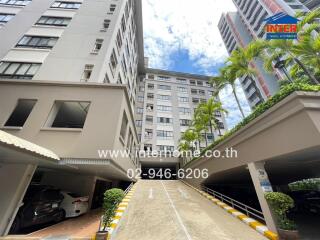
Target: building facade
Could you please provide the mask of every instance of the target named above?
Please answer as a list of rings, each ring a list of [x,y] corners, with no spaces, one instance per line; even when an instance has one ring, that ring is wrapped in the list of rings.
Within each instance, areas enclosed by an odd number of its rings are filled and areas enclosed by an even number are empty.
[[[310,8],[314,9],[320,5],[315,1],[304,1],[305,5],[301,2],[297,0],[290,1],[282,0],[233,0],[238,12],[229,12],[222,15],[218,25],[222,38],[229,53],[238,47],[245,47],[252,41],[258,38],[262,38],[265,36],[264,25],[264,19],[278,12],[285,12],[293,16],[297,12],[307,12]],[[268,73],[264,70],[262,61],[257,60],[252,63],[252,67],[256,69],[257,75],[254,79],[246,78],[240,79],[240,82],[250,105],[253,108],[270,96],[276,93],[279,89],[279,80],[286,78],[282,73],[275,69],[273,74]]]
[[[174,72],[147,68],[145,74],[141,75],[139,85],[135,116],[138,135],[141,140],[141,150],[147,151],[168,152],[172,152],[178,149],[179,142],[182,135],[188,128],[191,123],[193,113],[200,102],[205,102],[212,97],[213,89],[209,83],[210,77],[205,76]],[[205,135],[200,147],[202,149],[212,142],[225,132],[227,125],[223,113],[216,111],[216,116],[219,121],[218,125],[220,130],[215,130],[213,136],[209,132]],[[160,158],[156,158],[148,159],[140,159],[142,165],[160,162]],[[163,165],[169,162],[178,163],[177,158],[161,159]]]
[[[140,147],[134,119],[134,109],[136,98],[138,73],[144,69],[142,22],[142,8],[140,0],[57,0],[0,0],[0,92],[1,97],[0,112],[0,190],[6,193],[1,195],[0,222],[0,235],[7,234],[21,204],[25,193],[30,183],[52,185],[64,190],[90,196],[90,207],[95,208],[100,206],[105,189],[115,186],[121,187],[132,181],[127,174],[127,169],[136,169],[140,166],[139,159],[133,154],[118,157],[102,154],[99,150],[120,150],[133,152]],[[35,157],[33,153],[25,155],[24,150],[19,148],[13,150],[7,143],[7,138],[13,139],[13,146],[19,146],[20,142],[44,152],[53,152],[55,158]],[[8,177],[16,179],[7,184]]]

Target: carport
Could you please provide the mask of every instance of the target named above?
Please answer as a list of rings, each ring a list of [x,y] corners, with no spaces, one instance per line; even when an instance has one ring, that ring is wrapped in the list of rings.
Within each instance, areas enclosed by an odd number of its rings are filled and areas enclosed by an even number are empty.
[[[60,159],[56,154],[49,150],[0,130],[0,200],[1,204],[0,211],[0,235],[6,235],[9,231],[11,225],[20,206],[21,206],[24,195],[28,187],[36,169],[39,165],[47,167],[51,167],[59,163]]]

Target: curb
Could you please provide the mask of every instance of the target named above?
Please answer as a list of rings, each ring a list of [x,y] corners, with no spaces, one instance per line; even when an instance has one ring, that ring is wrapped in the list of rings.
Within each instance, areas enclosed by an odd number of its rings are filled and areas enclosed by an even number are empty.
[[[231,207],[218,199],[207,193],[198,189],[187,183],[183,181],[181,181],[185,184],[198,192],[209,200],[228,212],[228,213],[237,218],[243,222],[247,225],[248,225],[255,230],[266,237],[271,240],[279,240],[278,235],[275,233],[271,231],[263,224],[259,222],[254,219],[249,217],[241,212]]]
[[[116,215],[113,217],[113,221],[111,222],[111,226],[108,228],[109,232],[108,236],[106,239],[106,240],[110,240],[112,236],[113,232],[115,232],[116,229],[124,213],[127,208],[132,196],[133,196],[136,186],[134,185],[126,195],[123,199],[122,201],[119,205],[116,211]],[[91,239],[94,240],[96,239],[95,236]]]

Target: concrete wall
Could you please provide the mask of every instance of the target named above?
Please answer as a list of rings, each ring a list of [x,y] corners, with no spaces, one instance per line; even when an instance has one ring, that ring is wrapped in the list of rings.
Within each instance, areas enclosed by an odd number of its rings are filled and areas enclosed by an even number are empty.
[[[253,162],[261,162],[276,161],[280,159],[295,159],[303,164],[303,160],[314,155],[318,157],[320,150],[320,93],[313,93],[295,92],[270,109],[214,148],[214,149],[219,150],[223,153],[226,148],[232,147],[238,151],[238,156],[230,158],[203,158],[186,165],[185,167],[192,168],[209,169],[209,176],[230,169],[246,165]],[[204,183],[206,179],[192,179],[187,181],[195,185]]]
[[[42,84],[34,82],[8,82],[0,81],[0,126],[6,131],[19,137],[23,138],[47,148],[53,151],[62,158],[99,159],[98,150],[124,149],[126,147],[121,144],[119,140],[122,116],[123,112],[126,111],[129,120],[128,129],[130,126],[136,146],[138,142],[133,117],[125,87],[110,85],[109,86],[100,84],[96,85],[64,84]],[[49,128],[45,126],[47,119],[56,100],[81,101],[87,101],[91,103],[83,129],[57,128]],[[37,102],[27,120],[22,128],[3,127],[6,121],[14,109],[18,99],[36,99]],[[134,168],[136,167],[131,159],[119,158],[117,162],[123,169]]]

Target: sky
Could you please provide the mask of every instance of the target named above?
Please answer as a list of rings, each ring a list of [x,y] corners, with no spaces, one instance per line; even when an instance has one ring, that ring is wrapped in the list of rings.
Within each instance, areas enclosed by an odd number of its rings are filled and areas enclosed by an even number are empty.
[[[218,29],[217,26],[222,13],[236,10],[231,0],[143,0],[143,18],[145,57],[149,57],[149,67],[188,73],[208,75],[212,76],[217,74],[220,67],[223,66],[228,55]],[[221,91],[220,97],[225,109],[228,109],[227,124],[229,129],[241,120],[241,115],[238,109],[230,88]],[[238,82],[238,94],[246,114],[250,114],[250,108],[245,97],[243,92]]]

